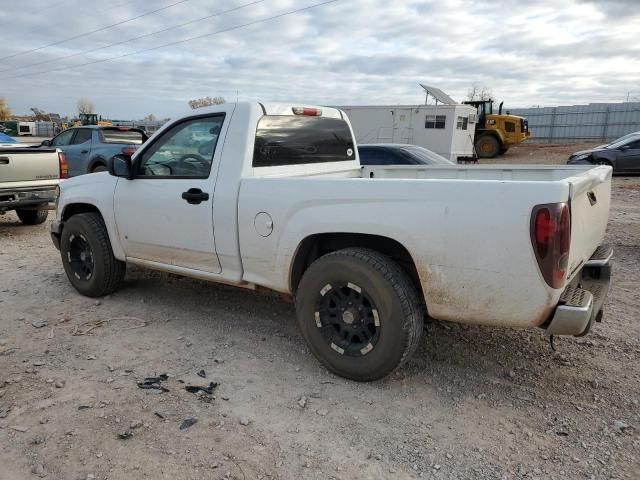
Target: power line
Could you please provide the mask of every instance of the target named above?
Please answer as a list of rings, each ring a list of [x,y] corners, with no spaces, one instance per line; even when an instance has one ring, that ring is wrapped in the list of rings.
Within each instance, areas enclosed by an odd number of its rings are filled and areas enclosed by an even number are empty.
[[[105,62],[135,55],[142,53],[180,44],[199,39],[208,37],[258,24],[322,6],[336,2],[339,0],[329,0],[315,4],[286,12],[273,16],[212,32],[164,44],[149,48],[139,50],[120,55],[92,61],[80,64],[41,71],[6,77],[1,78],[6,79],[19,78],[37,75],[50,73],[58,71],[64,71],[81,67]]]
[[[226,10],[193,20],[152,32],[102,46],[47,60],[30,64],[23,65],[10,68],[4,70],[0,70],[1,73],[11,72],[17,70],[59,61],[102,50],[115,46],[148,37],[199,22],[208,19],[238,10],[264,2],[266,0],[258,0]]]
[[[53,46],[90,35],[99,32],[115,27],[149,15],[171,8],[174,6],[190,1],[188,0],[180,0],[169,5],[153,10],[119,22],[71,37],[48,44],[34,49],[28,50],[0,58],[0,61],[31,53]]]

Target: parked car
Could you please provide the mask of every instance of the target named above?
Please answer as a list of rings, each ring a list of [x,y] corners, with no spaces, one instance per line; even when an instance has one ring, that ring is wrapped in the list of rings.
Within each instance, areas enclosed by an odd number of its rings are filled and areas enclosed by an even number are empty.
[[[125,127],[97,126],[92,125],[70,128],[65,130],[52,139],[43,141],[41,146],[46,148],[53,147],[58,148],[64,152],[69,168],[69,177],[90,173],[98,172],[107,170],[107,162],[112,156],[123,153],[130,155],[147,140],[147,136],[143,130],[137,128]]]
[[[56,190],[60,179],[67,177],[67,168],[63,153],[56,149],[36,150],[21,148],[1,148],[0,153],[0,214],[15,210],[18,217],[23,224],[29,225],[42,224],[48,216],[48,210],[57,197]]]
[[[619,138],[611,143],[587,150],[577,152],[571,155],[567,163],[571,165],[591,164],[607,165],[613,167],[613,173],[640,173],[640,132],[634,132]]]
[[[425,316],[460,323],[546,329],[548,334],[584,335],[600,319],[609,284],[611,247],[601,246],[607,225],[610,200],[611,168],[603,166],[391,166],[361,166],[347,115],[335,108],[253,102],[213,106],[167,123],[131,157],[118,155],[109,162],[109,171],[63,181],[55,220],[51,225],[52,240],[61,253],[61,262],[71,284],[82,294],[97,298],[120,288],[128,264],[253,289],[260,286],[294,296],[299,325],[310,350],[333,373],[364,382],[386,376],[408,359],[418,346]]]
[[[0,133],[0,146],[4,146],[15,147],[16,145],[20,145],[14,138],[10,136],[5,133]]]
[[[454,163],[438,154],[420,146],[405,144],[365,144],[357,146],[361,165],[455,165]]]

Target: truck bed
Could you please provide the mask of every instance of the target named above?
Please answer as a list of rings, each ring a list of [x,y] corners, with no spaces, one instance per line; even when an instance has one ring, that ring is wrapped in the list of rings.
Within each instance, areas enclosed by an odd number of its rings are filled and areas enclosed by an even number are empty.
[[[358,169],[328,170],[318,174],[282,175],[242,178],[239,196],[240,245],[245,271],[244,280],[286,292],[289,270],[283,267],[294,254],[297,243],[309,233],[338,231],[373,234],[391,238],[406,247],[417,265],[429,313],[433,318],[470,323],[529,327],[542,324],[556,305],[563,289],[553,289],[546,284],[538,267],[531,241],[532,211],[537,204],[568,203],[571,209],[571,243],[567,285],[602,242],[606,228],[609,205],[611,168],[607,167],[541,166],[424,166],[375,166]],[[274,233],[265,239],[255,236],[254,219],[258,206],[273,217]],[[518,305],[503,301],[503,298],[518,298]],[[597,202],[592,206],[587,194],[596,195]],[[286,245],[294,237],[294,244]]]

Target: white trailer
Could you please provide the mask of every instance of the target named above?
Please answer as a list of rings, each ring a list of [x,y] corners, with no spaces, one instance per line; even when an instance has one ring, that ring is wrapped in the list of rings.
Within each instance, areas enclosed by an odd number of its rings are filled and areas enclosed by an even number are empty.
[[[375,143],[394,143],[419,145],[437,153],[454,162],[468,160],[474,157],[474,146],[475,124],[477,120],[477,112],[474,107],[460,104],[440,104],[436,105],[396,105],[374,106],[344,106],[338,107],[348,115],[358,144]]]
[[[33,122],[22,121],[18,122],[18,135],[21,136],[35,136],[36,134],[36,123],[34,122]]]

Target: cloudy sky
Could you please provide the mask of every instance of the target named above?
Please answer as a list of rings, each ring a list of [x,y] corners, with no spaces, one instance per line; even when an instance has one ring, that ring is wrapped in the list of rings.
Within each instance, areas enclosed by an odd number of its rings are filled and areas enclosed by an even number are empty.
[[[476,0],[417,1],[407,0],[339,0],[295,13],[288,12],[320,4],[326,0],[237,0],[214,2],[207,0],[33,0],[29,2],[1,1],[0,17],[0,93],[16,114],[28,113],[30,106],[64,114],[74,114],[79,96],[93,100],[98,114],[112,118],[140,118],[151,113],[164,118],[184,111],[190,98],[205,96],[222,96],[229,100],[300,101],[323,104],[420,104],[425,100],[419,82],[437,86],[459,101],[464,98],[471,84],[489,87],[509,108],[626,100],[627,95],[640,100],[640,11],[637,0]]]

